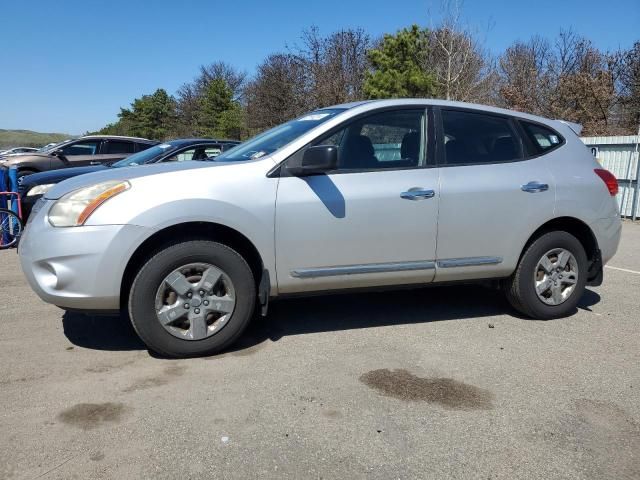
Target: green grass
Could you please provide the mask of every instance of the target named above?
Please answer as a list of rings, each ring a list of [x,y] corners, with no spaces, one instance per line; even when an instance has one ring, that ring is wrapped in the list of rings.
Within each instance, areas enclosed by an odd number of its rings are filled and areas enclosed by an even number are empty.
[[[43,133],[26,130],[10,130],[0,129],[0,149],[4,148],[21,146],[28,147],[40,147],[49,143],[62,141],[73,137],[74,136],[62,133]]]

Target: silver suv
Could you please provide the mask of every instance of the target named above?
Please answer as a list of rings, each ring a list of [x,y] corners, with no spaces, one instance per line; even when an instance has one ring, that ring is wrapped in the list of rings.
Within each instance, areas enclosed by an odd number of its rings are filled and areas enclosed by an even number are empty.
[[[52,188],[36,206],[20,244],[21,263],[30,284],[42,299],[66,309],[89,311],[127,311],[135,329],[150,349],[169,356],[208,355],[226,348],[239,337],[259,305],[265,313],[270,298],[312,292],[489,279],[502,285],[513,307],[530,318],[547,319],[572,314],[586,286],[602,283],[602,267],[617,251],[621,229],[616,200],[617,180],[597,163],[576,134],[577,125],[479,105],[416,99],[362,102],[321,109],[274,128],[220,155],[215,163],[189,162],[98,172],[69,179]]]

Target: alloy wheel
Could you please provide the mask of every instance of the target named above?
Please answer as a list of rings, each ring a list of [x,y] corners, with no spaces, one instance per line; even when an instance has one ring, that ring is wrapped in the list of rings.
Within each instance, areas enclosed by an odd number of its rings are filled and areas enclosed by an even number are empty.
[[[230,278],[226,273],[216,266],[206,263],[191,263],[175,269],[164,278],[156,292],[155,305],[157,319],[167,332],[176,337],[188,340],[199,340],[207,338],[215,334],[223,328],[231,317],[235,308],[236,299],[235,290]]]
[[[571,252],[563,248],[556,248],[545,253],[539,261],[534,273],[534,281],[536,293],[539,299],[544,303],[548,305],[554,306],[562,304],[571,296],[575,289],[578,279],[579,272],[577,260]]]

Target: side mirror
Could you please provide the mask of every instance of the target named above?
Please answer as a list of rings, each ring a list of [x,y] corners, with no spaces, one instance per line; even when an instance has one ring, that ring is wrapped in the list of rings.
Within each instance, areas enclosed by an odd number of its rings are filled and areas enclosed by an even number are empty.
[[[338,151],[337,147],[330,145],[311,146],[306,150],[299,165],[292,164],[287,166],[287,170],[293,175],[298,176],[306,176],[324,173],[336,169],[338,165]]]
[[[63,149],[57,149],[52,152],[52,155],[57,156],[63,156]]]

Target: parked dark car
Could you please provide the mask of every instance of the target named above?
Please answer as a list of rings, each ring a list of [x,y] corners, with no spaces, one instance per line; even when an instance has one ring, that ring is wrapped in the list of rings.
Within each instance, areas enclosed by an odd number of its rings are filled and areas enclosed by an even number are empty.
[[[240,142],[232,140],[200,139],[177,139],[153,146],[141,152],[136,153],[124,159],[112,164],[91,165],[83,167],[65,168],[24,176],[19,179],[23,216],[24,220],[28,217],[35,202],[54,185],[69,178],[84,174],[111,168],[117,168],[164,162],[196,160],[209,160],[239,144]]]
[[[6,157],[0,159],[0,166],[17,168],[19,177],[35,173],[57,169],[93,165],[98,165],[116,162],[134,153],[139,152],[159,143],[159,142],[142,138],[114,136],[87,136],[77,139],[67,140],[42,151],[19,154]]]

